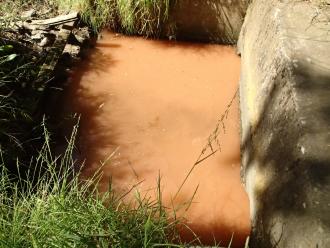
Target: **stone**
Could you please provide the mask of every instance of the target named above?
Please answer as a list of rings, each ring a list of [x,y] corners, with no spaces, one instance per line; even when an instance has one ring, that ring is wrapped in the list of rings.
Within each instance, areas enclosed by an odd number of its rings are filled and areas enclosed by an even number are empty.
[[[47,46],[50,42],[49,38],[48,37],[44,37],[38,45],[41,47],[43,47]]]
[[[294,247],[305,248],[314,247],[323,248],[330,247],[330,174],[330,24],[330,6],[321,1],[279,0],[254,0],[250,6],[240,34],[238,48],[242,58],[240,89],[241,130],[242,176],[250,202],[252,230],[250,247],[266,248],[271,247]]]
[[[30,18],[36,16],[36,10],[34,9],[30,9],[30,10],[23,12],[21,16],[23,18]]]
[[[32,38],[30,39],[35,40],[40,40],[45,37],[44,36],[41,32],[38,32],[30,37]]]
[[[67,53],[73,58],[75,58],[79,56],[80,50],[80,46],[68,44],[64,47],[63,53]]]
[[[73,30],[73,33],[77,41],[81,44],[83,44],[90,39],[90,35],[88,27],[83,27],[85,28],[81,28]]]

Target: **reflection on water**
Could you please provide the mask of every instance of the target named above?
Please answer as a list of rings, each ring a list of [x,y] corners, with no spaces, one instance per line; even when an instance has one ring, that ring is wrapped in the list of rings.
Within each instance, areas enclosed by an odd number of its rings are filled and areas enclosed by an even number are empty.
[[[198,190],[188,211],[181,211],[191,229],[206,243],[213,244],[215,239],[225,245],[234,233],[234,244],[241,246],[250,229],[248,199],[240,183],[239,168],[240,161],[239,144],[239,122],[237,98],[231,109],[226,125],[226,134],[221,137],[222,150],[197,166],[185,184],[177,198],[173,200],[174,195],[204,146],[209,135],[215,127],[217,120],[237,90],[239,74],[239,59],[232,48],[226,46],[156,41],[148,41],[141,38],[124,37],[105,31],[103,37],[97,44],[90,57],[77,69],[72,77],[71,88],[66,101],[67,111],[74,111],[82,114],[79,144],[82,157],[87,159],[84,174],[89,175],[99,168],[101,162],[114,152],[110,162],[103,167],[104,176],[101,187],[105,188],[109,179],[112,178],[113,187],[118,191],[126,191],[138,183],[140,192],[154,196],[158,176],[160,175],[164,202],[168,206],[177,206],[190,200],[197,186]],[[191,234],[183,232],[181,236],[188,240],[192,238]]]

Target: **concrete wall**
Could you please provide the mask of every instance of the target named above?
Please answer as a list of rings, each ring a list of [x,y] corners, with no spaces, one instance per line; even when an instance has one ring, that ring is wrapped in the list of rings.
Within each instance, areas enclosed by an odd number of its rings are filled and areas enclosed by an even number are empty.
[[[242,29],[238,46],[242,57],[242,67],[240,87],[242,163],[242,176],[250,199],[252,226],[251,247],[330,247],[330,77],[330,6],[316,1],[254,0],[250,6]]]
[[[248,4],[248,0],[177,0],[175,7],[171,12],[170,19],[170,27],[173,29],[168,33],[172,33],[177,40],[189,40],[220,43],[227,44],[236,44],[238,39],[239,34],[244,18]]]

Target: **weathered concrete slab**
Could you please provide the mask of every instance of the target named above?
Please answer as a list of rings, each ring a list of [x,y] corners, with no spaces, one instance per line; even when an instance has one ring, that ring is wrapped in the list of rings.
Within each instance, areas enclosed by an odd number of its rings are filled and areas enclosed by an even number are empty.
[[[242,56],[242,68],[240,88],[242,139],[242,174],[250,200],[253,230],[251,240],[251,247],[330,247],[330,77],[330,6],[323,1],[306,1],[254,0],[249,8],[239,41],[239,49]]]
[[[176,3],[174,10],[173,8],[170,18],[175,23],[175,34],[177,39],[192,40],[211,42],[229,44],[236,44],[248,5],[249,0],[230,0],[232,1],[224,0],[181,0]]]

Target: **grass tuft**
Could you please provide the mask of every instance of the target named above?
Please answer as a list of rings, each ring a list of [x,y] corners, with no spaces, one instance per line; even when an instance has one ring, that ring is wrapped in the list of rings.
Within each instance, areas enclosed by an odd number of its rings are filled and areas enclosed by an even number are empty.
[[[108,27],[116,31],[120,31],[127,34],[137,34],[149,37],[158,37],[161,33],[163,25],[162,24],[168,21],[169,14],[171,7],[175,4],[175,0],[96,0],[92,1],[84,0],[57,0],[60,12],[64,10],[65,12],[69,9],[74,9],[80,12],[83,19],[86,22],[93,28],[96,33],[104,27]]]
[[[22,11],[32,9],[37,10],[38,18],[45,18],[60,14],[64,14],[74,10],[79,11],[83,20],[97,33],[103,28],[110,28],[115,31],[122,32],[126,34],[136,34],[155,38],[160,36],[162,32],[163,24],[168,22],[170,12],[177,0],[52,0],[47,0],[43,1],[39,0],[3,0],[0,6],[0,23],[4,26],[13,22],[21,20],[21,15]],[[17,11],[10,11],[13,9]]]
[[[0,166],[1,175],[0,180],[0,247],[7,247],[184,247],[173,242],[177,240],[176,226],[177,221],[171,221],[161,202],[161,193],[156,201],[152,201],[142,197],[136,192],[136,201],[126,204],[114,194],[110,187],[108,192],[100,194],[97,188],[97,183],[100,175],[96,174],[93,178],[86,181],[81,180],[79,171],[75,171],[76,163],[72,157],[77,128],[74,128],[65,153],[61,156],[56,156],[52,153],[49,133],[43,125],[45,138],[44,144],[38,155],[32,161],[33,167],[24,175],[18,174],[17,178],[12,177],[2,162]]]
[[[12,167],[17,157],[21,157],[25,154],[27,156],[36,142],[35,138],[39,136],[40,131],[36,124],[41,122],[36,116],[36,112],[39,106],[42,93],[39,89],[40,85],[35,82],[38,75],[39,69],[43,62],[44,58],[27,48],[10,41],[0,39],[0,141],[0,150],[4,161]]]

